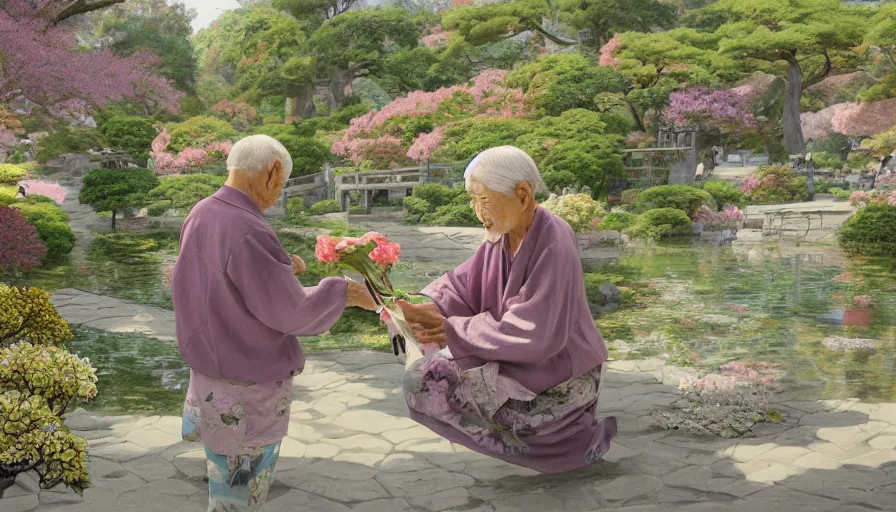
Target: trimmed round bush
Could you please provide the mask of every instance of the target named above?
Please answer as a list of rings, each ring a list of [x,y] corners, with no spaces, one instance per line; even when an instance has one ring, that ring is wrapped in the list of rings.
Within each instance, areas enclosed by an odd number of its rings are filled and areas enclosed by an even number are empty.
[[[310,215],[321,215],[340,212],[342,209],[338,200],[332,199],[318,202],[313,205],[307,210]]]
[[[705,205],[717,211],[716,202],[708,192],[692,187],[684,185],[664,185],[646,189],[639,194],[637,206],[640,211],[645,212],[649,210],[673,208],[682,211],[689,217],[694,215],[700,207]]]
[[[626,232],[632,237],[650,239],[656,240],[673,236],[687,234],[690,232],[691,222],[690,218],[682,210],[675,208],[661,208],[648,211],[639,216],[635,222]]]
[[[636,221],[638,217],[634,214],[626,212],[611,212],[602,218],[598,225],[598,229],[604,231],[622,231],[632,226]]]
[[[720,180],[711,180],[704,184],[703,189],[713,197],[718,207],[726,205],[736,206],[741,209],[746,205],[747,201],[746,195],[736,186],[731,182]]]
[[[9,164],[0,164],[0,185],[10,186],[14,186],[25,177],[27,173],[25,169],[17,165]]]
[[[36,228],[39,238],[47,245],[47,252],[43,262],[57,262],[65,258],[73,249],[76,241],[74,233],[68,223],[68,214],[50,199],[42,196],[29,196],[26,200],[15,203],[13,207],[19,210],[28,222]]]
[[[296,197],[288,199],[286,209],[286,213],[289,215],[298,215],[305,211],[306,207],[305,201],[305,197]]]
[[[152,142],[157,135],[157,131],[153,126],[153,122],[151,118],[132,116],[115,116],[100,125],[99,130],[108,146],[125,152],[132,156],[139,164],[145,164],[148,160]]]
[[[849,254],[861,256],[879,256],[892,257],[896,252],[896,207],[885,204],[875,203],[862,208],[846,221],[838,231],[838,239],[840,247]]]
[[[217,118],[205,116],[197,116],[175,125],[170,129],[171,141],[168,150],[174,152],[179,152],[189,146],[200,147],[216,142],[239,139],[239,134],[229,122]]]

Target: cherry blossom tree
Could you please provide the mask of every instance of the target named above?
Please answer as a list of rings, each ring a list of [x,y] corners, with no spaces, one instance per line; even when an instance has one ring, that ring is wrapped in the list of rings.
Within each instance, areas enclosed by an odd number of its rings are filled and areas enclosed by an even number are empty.
[[[85,100],[92,107],[102,107],[111,101],[128,100],[144,101],[146,106],[176,113],[181,95],[169,82],[153,74],[153,68],[159,64],[158,57],[142,50],[128,57],[118,57],[109,50],[87,51],[79,48],[73,31],[68,27],[54,23],[60,16],[69,17],[90,6],[117,3],[109,1],[41,2],[36,5],[26,0],[9,0],[0,6],[0,41],[4,41],[0,53],[3,64],[0,68],[0,102],[21,95],[50,107],[75,99]]]
[[[228,156],[232,147],[232,141],[221,141],[208,144],[203,147],[196,147],[188,146],[175,155],[166,151],[171,142],[171,133],[167,128],[163,128],[153,141],[151,147],[152,168],[157,175],[176,175],[194,172],[213,163],[218,158]]]
[[[672,93],[670,97],[670,103],[664,112],[665,117],[680,125],[703,126],[710,126],[717,128],[745,127],[750,128],[755,127],[756,121],[752,111],[752,101],[756,92],[750,88],[711,91],[705,88],[698,87]]]
[[[887,100],[863,103],[857,103],[849,102],[836,104],[816,112],[803,114],[801,118],[801,126],[807,139],[823,139],[835,132],[852,137],[877,135],[890,129],[896,124],[896,97]]]

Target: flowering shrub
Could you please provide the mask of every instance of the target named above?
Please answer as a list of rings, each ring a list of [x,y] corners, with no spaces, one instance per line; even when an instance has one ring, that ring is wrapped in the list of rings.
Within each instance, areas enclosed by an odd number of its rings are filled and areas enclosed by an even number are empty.
[[[747,128],[756,128],[756,121],[752,111],[753,89],[723,90],[711,91],[700,86],[682,91],[671,93],[669,100],[669,105],[662,114],[679,126],[695,126],[718,129]]]
[[[805,201],[809,200],[807,178],[799,175],[789,166],[763,166],[742,185],[741,189],[751,201],[759,203],[781,203]]]
[[[46,244],[47,250],[44,261],[61,262],[75,247],[76,238],[73,231],[68,223],[69,215],[50,199],[39,195],[28,195],[25,199],[17,202],[12,206],[22,213],[26,220],[36,228],[39,239]]]
[[[705,228],[712,230],[735,229],[738,222],[744,220],[744,215],[742,211],[735,206],[728,206],[719,212],[702,205],[693,218],[694,222],[703,224]]]
[[[39,239],[36,228],[28,223],[21,213],[17,209],[5,206],[0,206],[0,240],[4,240],[0,247],[0,270],[11,271],[22,269],[27,271],[40,265],[47,253],[47,245]]]
[[[215,115],[220,118],[228,121],[235,127],[243,127],[247,128],[257,120],[257,112],[254,107],[248,104],[224,99],[212,106],[210,110]]]
[[[620,61],[615,57],[615,53],[623,48],[623,45],[621,41],[618,37],[614,37],[600,48],[600,53],[599,64],[602,66],[618,67]]]
[[[95,397],[97,391],[95,370],[87,359],[80,359],[60,346],[73,337],[66,323],[58,314],[50,301],[48,292],[35,288],[23,288],[0,285],[0,371],[0,499],[5,490],[14,484],[18,474],[33,471],[38,473],[40,488],[47,489],[63,484],[80,493],[91,484],[87,471],[87,441],[65,428],[62,418],[69,406],[78,401],[87,401]]]
[[[881,134],[893,127],[893,120],[896,115],[896,97],[886,100],[871,102],[857,103],[849,102],[836,104],[813,113],[807,113],[801,114],[801,125],[806,139],[823,139],[834,133],[838,133],[848,136],[855,137]]]
[[[26,180],[19,183],[20,186],[24,187],[27,196],[41,195],[49,198],[58,204],[62,204],[68,192],[66,189],[55,182],[51,182],[39,180]]]
[[[581,232],[591,227],[592,221],[602,216],[606,213],[602,206],[589,195],[585,194],[571,194],[560,196],[552,194],[548,200],[540,205],[545,209],[564,219],[573,229],[576,232]]]
[[[746,205],[746,197],[743,191],[730,182],[722,180],[712,180],[704,183],[703,190],[711,195],[719,207],[727,205],[742,207]]]
[[[721,374],[711,374],[700,378],[688,377],[682,378],[679,388],[680,399],[673,405],[674,410],[656,413],[655,417],[663,428],[688,431],[730,438],[741,437],[749,433],[752,427],[758,422],[777,422],[782,419],[780,411],[769,407],[769,403],[773,390],[771,384],[775,378],[769,371],[775,365],[765,366],[761,362],[756,366],[736,362],[721,366]]]
[[[227,157],[232,147],[232,142],[228,140],[211,142],[201,148],[197,147],[187,147],[176,155],[166,152],[171,142],[171,133],[164,127],[151,144],[152,169],[158,175],[169,175],[184,174],[197,171],[217,161],[221,161]]]
[[[236,139],[239,134],[228,122],[216,118],[204,116],[198,116],[174,125],[170,130],[170,148],[174,151],[181,151],[190,146],[197,147],[203,147],[211,143]]]
[[[637,131],[633,131],[626,136],[625,143],[625,147],[629,149],[640,149],[653,147],[656,143],[656,138],[644,132]]]
[[[848,201],[852,205],[858,207],[863,207],[869,204],[887,204],[896,207],[896,189],[892,190],[884,190],[877,189],[868,191],[866,190],[856,191],[851,194]]]

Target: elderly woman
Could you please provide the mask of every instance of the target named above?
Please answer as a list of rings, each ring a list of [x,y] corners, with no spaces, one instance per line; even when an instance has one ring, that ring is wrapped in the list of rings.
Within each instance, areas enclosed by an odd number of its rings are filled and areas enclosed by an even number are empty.
[[[481,453],[542,472],[555,473],[581,468],[598,460],[606,453],[616,432],[616,418],[595,419],[608,351],[597,331],[586,300],[582,268],[573,231],[565,221],[536,205],[534,193],[546,189],[535,163],[525,152],[513,147],[497,147],[481,153],[469,165],[464,174],[472,205],[486,232],[486,241],[468,261],[429,285],[422,293],[434,302],[426,305],[399,304],[422,346],[435,345],[445,349],[409,364],[403,385],[412,418],[451,441]]]
[[[227,161],[229,179],[218,192],[198,203],[187,218],[181,234],[180,253],[173,272],[172,291],[179,348],[191,371],[183,419],[184,439],[203,442],[208,460],[209,484],[209,511],[255,510],[264,503],[272,480],[281,440],[287,434],[293,377],[304,369],[304,356],[296,335],[319,335],[330,328],[348,305],[374,309],[375,304],[363,285],[337,278],[324,279],[316,287],[303,287],[293,274],[304,272],[304,262],[297,256],[287,254],[261,213],[275,203],[292,169],[292,161],[286,149],[270,136],[256,135],[242,139],[234,145]]]

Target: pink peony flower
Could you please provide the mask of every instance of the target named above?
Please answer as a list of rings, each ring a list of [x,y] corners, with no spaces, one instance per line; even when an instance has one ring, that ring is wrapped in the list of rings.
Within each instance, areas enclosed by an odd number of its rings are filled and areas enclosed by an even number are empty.
[[[352,247],[363,244],[362,239],[358,238],[350,237],[346,237],[339,240],[335,246],[335,250],[338,252],[344,251],[350,247]]]
[[[387,267],[396,264],[399,260],[401,252],[399,244],[395,243],[386,243],[376,247],[369,255],[372,260],[383,267]]]
[[[340,242],[335,238],[324,235],[318,236],[315,250],[315,254],[319,261],[329,264],[335,263],[340,259],[340,255],[336,252],[336,245]]]

